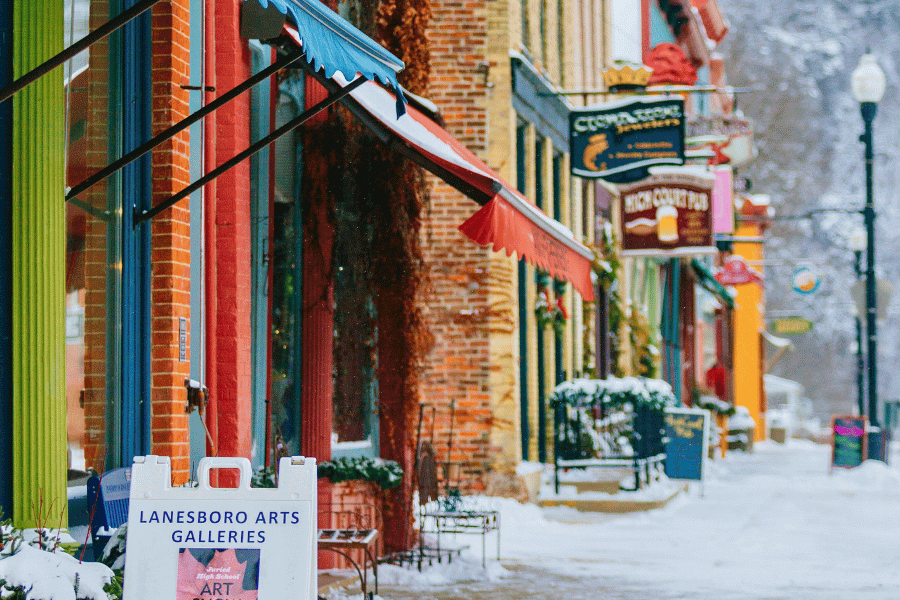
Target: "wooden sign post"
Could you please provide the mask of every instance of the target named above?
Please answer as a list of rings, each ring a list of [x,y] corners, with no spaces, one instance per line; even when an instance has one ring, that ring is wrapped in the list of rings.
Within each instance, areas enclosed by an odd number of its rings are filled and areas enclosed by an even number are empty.
[[[861,465],[867,456],[867,437],[866,432],[867,418],[863,416],[850,416],[833,416],[832,421],[832,456],[831,467],[852,468]]]
[[[136,457],[132,468],[126,556],[124,597],[130,600],[256,600],[260,598],[289,598],[299,600],[316,599],[317,477],[315,459],[299,457],[282,458],[279,467],[279,488],[250,489],[251,465],[246,458],[202,458],[198,468],[199,487],[171,487],[170,458],[159,456]],[[233,468],[241,472],[237,488],[214,488],[209,483],[210,469]]]

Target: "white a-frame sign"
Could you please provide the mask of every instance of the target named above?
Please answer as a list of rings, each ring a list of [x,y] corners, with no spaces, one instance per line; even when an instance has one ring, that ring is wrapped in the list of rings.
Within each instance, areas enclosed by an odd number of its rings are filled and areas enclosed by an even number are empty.
[[[204,458],[199,462],[197,487],[172,487],[169,457],[152,456],[136,457],[132,468],[126,556],[124,597],[133,600],[256,600],[260,598],[295,598],[299,600],[316,599],[316,554],[317,484],[315,459],[299,457],[282,458],[279,465],[279,487],[250,489],[251,465],[246,458]],[[237,488],[215,488],[210,486],[210,469],[233,468],[241,472]]]

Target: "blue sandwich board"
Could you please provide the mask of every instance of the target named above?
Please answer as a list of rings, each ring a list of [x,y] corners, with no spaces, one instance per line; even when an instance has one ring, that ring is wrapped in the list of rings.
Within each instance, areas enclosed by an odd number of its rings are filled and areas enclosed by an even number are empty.
[[[672,479],[697,480],[702,482],[704,473],[704,464],[708,454],[710,420],[708,411],[704,409],[686,408],[665,408],[666,455],[665,468],[665,475]]]

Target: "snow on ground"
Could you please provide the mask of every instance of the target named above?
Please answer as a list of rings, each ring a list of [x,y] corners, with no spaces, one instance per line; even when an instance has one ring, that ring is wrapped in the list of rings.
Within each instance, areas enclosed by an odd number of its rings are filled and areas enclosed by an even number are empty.
[[[715,461],[700,496],[700,485],[692,484],[691,491],[661,510],[599,519],[587,514],[582,522],[574,522],[572,511],[550,510],[498,498],[484,499],[501,511],[501,564],[495,562],[496,537],[488,537],[488,570],[481,569],[481,542],[476,536],[457,536],[471,545],[460,560],[419,571],[384,566],[379,569],[380,595],[386,600],[474,599],[486,600],[564,597],[573,599],[618,598],[625,600],[685,599],[698,600],[800,600],[897,599],[900,591],[900,470],[870,460],[857,469],[829,471],[830,447],[792,439],[786,446],[768,442],[757,444],[755,454],[730,453],[725,461]]]
[[[633,502],[643,502],[664,500],[674,495],[683,488],[682,484],[661,475],[659,481],[655,481],[650,485],[632,492],[626,492],[622,491],[612,494],[601,492],[586,492],[578,493],[576,488],[561,481],[559,493],[555,493],[551,485],[547,485],[542,488],[541,497],[547,499],[570,500],[576,499]],[[624,483],[633,485],[633,476],[630,476]]]

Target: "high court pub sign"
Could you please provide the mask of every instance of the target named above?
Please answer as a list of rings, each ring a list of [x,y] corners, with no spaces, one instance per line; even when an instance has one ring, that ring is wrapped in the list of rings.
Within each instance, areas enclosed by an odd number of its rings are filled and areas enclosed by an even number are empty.
[[[573,110],[570,116],[570,146],[572,173],[579,177],[600,179],[617,184],[621,203],[621,233],[623,255],[692,255],[716,252],[713,236],[713,192],[715,177],[703,167],[684,167],[685,128],[684,99],[678,96],[631,97],[597,106]]]

